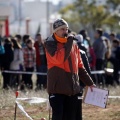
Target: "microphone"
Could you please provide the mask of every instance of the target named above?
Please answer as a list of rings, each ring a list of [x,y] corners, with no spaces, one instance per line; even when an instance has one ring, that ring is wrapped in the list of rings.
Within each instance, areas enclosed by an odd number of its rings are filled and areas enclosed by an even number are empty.
[[[74,36],[70,36],[73,37],[73,40],[78,41],[78,38],[77,40],[76,36],[73,35],[73,34],[70,35],[72,35]],[[69,34],[66,33],[65,32],[64,37],[69,37],[70,34]]]
[[[67,37],[69,35],[66,33],[65,32],[64,37]]]

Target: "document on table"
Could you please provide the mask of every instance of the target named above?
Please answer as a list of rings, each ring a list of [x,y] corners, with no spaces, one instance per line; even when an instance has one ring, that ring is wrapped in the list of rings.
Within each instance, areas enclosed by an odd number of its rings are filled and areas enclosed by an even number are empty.
[[[87,87],[85,91],[84,97],[83,100],[84,103],[94,105],[102,108],[106,108],[107,101],[109,93],[109,91],[107,90],[102,89],[98,88],[96,88],[94,87],[92,92],[90,88],[91,87]]]

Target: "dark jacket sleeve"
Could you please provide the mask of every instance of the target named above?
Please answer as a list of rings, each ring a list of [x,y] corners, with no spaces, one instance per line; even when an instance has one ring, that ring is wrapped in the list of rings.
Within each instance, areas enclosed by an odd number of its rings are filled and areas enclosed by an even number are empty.
[[[79,68],[79,78],[85,85],[90,86],[94,84],[94,83],[92,79],[89,75],[85,68]]]
[[[57,44],[53,41],[48,41],[46,42],[45,43],[45,47],[48,52],[51,56],[54,56],[57,49]]]
[[[85,52],[82,50],[80,50],[81,57],[85,68],[89,75],[91,76],[91,72],[89,64],[88,59]],[[80,86],[85,87],[85,85],[81,80],[80,82]]]
[[[88,60],[88,59],[85,52],[81,50],[80,51],[81,57],[85,68],[89,75],[91,76],[91,72],[90,67]]]

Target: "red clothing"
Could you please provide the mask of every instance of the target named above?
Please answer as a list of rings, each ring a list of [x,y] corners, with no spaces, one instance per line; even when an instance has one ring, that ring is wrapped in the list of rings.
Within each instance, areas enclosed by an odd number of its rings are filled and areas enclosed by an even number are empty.
[[[39,66],[41,65],[40,57],[39,48],[39,44],[37,40],[34,45],[34,46],[36,50],[36,65]]]
[[[93,47],[89,48],[90,55],[92,60],[90,63],[91,70],[94,69],[94,68],[96,64],[96,56],[93,48],[91,48]]]
[[[43,59],[42,58],[40,54],[42,54],[39,52],[43,52],[42,55],[45,55],[45,49],[43,44],[41,44],[42,50],[40,50],[40,47],[38,41],[36,41],[34,45],[34,46],[36,50],[36,64],[37,66],[41,66],[42,63],[43,65],[43,61],[46,63],[45,60],[46,62],[46,57]]]

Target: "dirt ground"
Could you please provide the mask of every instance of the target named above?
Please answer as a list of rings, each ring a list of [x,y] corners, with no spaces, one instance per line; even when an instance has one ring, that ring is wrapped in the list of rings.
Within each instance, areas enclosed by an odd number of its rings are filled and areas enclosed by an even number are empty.
[[[97,107],[91,105],[83,104],[83,120],[120,120],[120,100],[117,99],[113,101],[109,101],[106,109],[101,108]],[[31,105],[24,103],[26,104],[22,104],[27,113],[34,119],[32,120],[40,120],[40,118],[44,117],[48,120],[49,116],[49,112],[46,108],[46,104],[38,105]],[[0,110],[0,120],[13,120],[14,116],[14,106],[8,106],[10,107],[6,107]],[[17,111],[17,115],[16,120],[28,120],[30,119],[26,117],[19,109],[18,107]]]
[[[96,107],[89,105],[83,105],[83,120],[120,120],[120,104],[117,104],[111,103],[107,105],[107,109],[106,107],[105,109]],[[120,103],[120,100],[119,101]]]
[[[108,99],[107,104],[107,108],[105,109],[97,107],[83,103],[83,120],[120,120],[120,99]],[[10,90],[8,91],[3,91],[1,88],[0,91],[0,120],[14,120],[15,98],[15,92]],[[42,104],[29,104],[24,102],[20,102],[21,104],[24,108],[27,113],[31,116],[33,120],[39,120],[44,117],[47,119],[45,120],[49,120],[49,111],[47,109],[47,105],[46,103]],[[48,98],[48,95],[46,91],[41,91],[35,92],[33,89],[32,91],[24,92],[20,92],[19,95],[20,99],[22,96],[22,98],[27,97],[27,98],[36,97]],[[107,88],[110,92],[110,96],[120,96],[120,86],[116,86],[118,87],[113,87]],[[17,109],[17,115],[16,120],[29,120],[19,109],[18,107]]]

